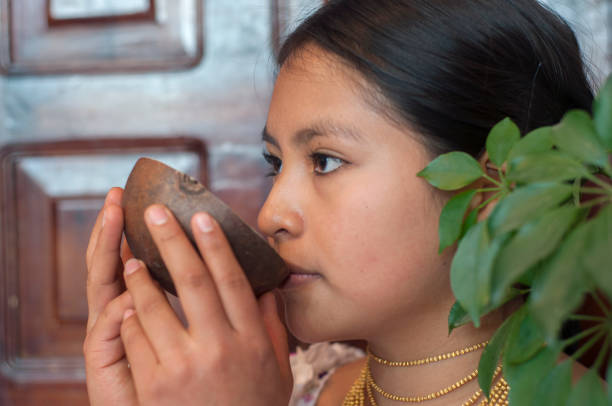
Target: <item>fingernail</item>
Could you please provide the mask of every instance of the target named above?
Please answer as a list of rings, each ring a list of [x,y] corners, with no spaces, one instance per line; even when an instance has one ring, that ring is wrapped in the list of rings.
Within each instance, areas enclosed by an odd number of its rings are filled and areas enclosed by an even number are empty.
[[[111,194],[112,189],[111,188],[107,193],[105,197],[105,198],[104,204],[107,204],[111,202],[113,200],[111,199],[112,193]]]
[[[123,320],[125,320],[135,314],[135,311],[132,309],[128,309],[124,312],[123,316]]]
[[[105,204],[112,203],[121,206],[121,200],[116,198],[117,197],[115,193],[112,193],[114,188],[111,188],[107,194],[105,200]]]
[[[205,233],[210,233],[213,229],[213,224],[211,219],[209,215],[205,213],[201,213],[197,215],[196,219],[196,223],[201,231]]]
[[[150,208],[147,211],[147,215],[148,217],[150,222],[156,225],[160,225],[165,224],[168,218],[166,211],[163,207],[155,206]]]
[[[107,213],[106,208],[103,213],[102,223],[102,227],[104,227],[105,223],[105,221]]]
[[[130,275],[136,271],[140,268],[140,261],[134,258],[130,258],[125,264],[125,266],[124,271],[126,275]]]

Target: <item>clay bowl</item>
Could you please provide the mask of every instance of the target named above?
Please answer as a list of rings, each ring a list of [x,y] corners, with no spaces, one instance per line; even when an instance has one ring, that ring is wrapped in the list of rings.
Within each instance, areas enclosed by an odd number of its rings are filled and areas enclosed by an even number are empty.
[[[176,295],[176,290],[170,275],[150,234],[144,221],[144,210],[153,203],[163,204],[171,210],[195,247],[194,239],[189,222],[196,212],[205,211],[212,215],[219,223],[225,234],[256,295],[258,296],[278,286],[288,275],[287,266],[271,247],[258,233],[245,223],[226,205],[195,179],[153,159],[139,158],[128,178],[123,195],[123,204],[125,220],[125,234],[127,242],[134,256],[144,261],[153,276],[165,290]]]

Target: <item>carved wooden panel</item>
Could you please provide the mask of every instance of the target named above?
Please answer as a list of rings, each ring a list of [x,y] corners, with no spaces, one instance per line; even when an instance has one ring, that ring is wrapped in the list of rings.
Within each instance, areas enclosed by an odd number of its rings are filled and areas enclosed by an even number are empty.
[[[97,15],[95,9],[87,8],[87,0],[75,0],[71,10],[62,0],[0,0],[0,14],[3,22],[0,26],[0,68],[9,74],[105,72],[162,70],[194,67],[203,56],[203,0],[145,0],[144,6],[133,9],[117,6],[102,8]]]
[[[127,19],[132,21],[141,20],[147,20],[151,21],[155,20],[155,0],[50,0],[46,0],[48,22],[50,26],[62,24],[101,22],[114,22],[118,19]]]
[[[0,324],[5,327],[0,333],[0,376],[0,395],[15,397],[33,396],[43,391],[61,390],[66,385],[80,385],[83,392],[84,372],[82,350],[87,314],[85,285],[86,271],[84,255],[90,232],[106,192],[113,186],[123,186],[134,163],[141,156],[149,156],[158,159],[207,183],[207,158],[203,141],[189,138],[131,139],[77,141],[25,144],[4,148],[0,154],[2,195],[0,239]],[[59,381],[63,385],[45,386]]]
[[[261,152],[260,132],[264,125],[273,80],[271,26],[272,0],[137,0],[0,0],[0,64],[12,74],[0,76],[0,406],[44,405],[48,406],[87,405],[81,348],[86,312],[84,289],[84,251],[93,218],[108,187],[125,183],[130,155],[157,154],[167,150],[173,157],[188,156],[194,148],[165,141],[177,134],[196,134],[207,147],[208,186],[252,227],[270,184]],[[196,60],[206,40],[206,60],[186,71],[155,71],[183,67]],[[184,169],[194,160],[172,164]],[[101,133],[110,140],[97,142]],[[50,76],[46,73],[76,73]],[[60,144],[53,140],[72,140]],[[194,27],[202,32],[194,36]]]

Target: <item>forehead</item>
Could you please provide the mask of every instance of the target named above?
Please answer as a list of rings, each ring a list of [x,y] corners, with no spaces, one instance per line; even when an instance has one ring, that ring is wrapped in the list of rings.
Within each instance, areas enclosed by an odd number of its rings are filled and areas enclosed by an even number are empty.
[[[293,140],[300,139],[299,134],[304,134],[304,138],[314,139],[307,134],[328,135],[342,135],[334,129],[342,129],[344,133],[360,135],[351,139],[361,141],[356,143],[366,148],[375,144],[378,149],[387,148],[404,151],[408,149],[426,153],[421,134],[405,121],[396,119],[394,111],[388,104],[380,92],[375,88],[358,72],[337,57],[315,46],[310,46],[291,57],[282,67],[276,81],[264,134],[269,135],[279,142],[275,144],[297,145]],[[352,137],[333,137],[337,140],[350,140]]]
[[[350,80],[355,87],[363,88],[368,87],[367,80],[345,60],[315,44],[311,43],[297,49],[288,57],[280,68],[280,74],[298,76],[306,76],[311,80],[317,78],[324,80],[329,80],[335,77]]]
[[[364,77],[338,58],[316,46],[311,45],[300,50],[285,62],[281,68],[276,81],[270,107],[267,127],[270,132],[274,132],[278,122],[291,123],[297,126],[303,126],[307,121],[328,122],[344,122],[347,126],[356,127],[367,120],[379,119],[380,111],[372,105],[370,95],[376,93]]]

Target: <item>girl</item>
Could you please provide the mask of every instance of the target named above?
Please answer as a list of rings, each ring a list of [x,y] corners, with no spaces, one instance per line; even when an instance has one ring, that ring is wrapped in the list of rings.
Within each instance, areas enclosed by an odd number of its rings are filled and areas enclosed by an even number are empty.
[[[486,317],[478,330],[469,324],[447,335],[447,317],[454,300],[449,281],[451,248],[438,255],[437,223],[441,208],[451,195],[435,190],[415,175],[440,153],[461,149],[479,158],[484,168],[488,165],[483,143],[491,126],[509,115],[524,131],[557,122],[569,108],[590,109],[592,98],[576,39],[565,22],[534,0],[332,0],[307,20],[287,39],[279,55],[279,70],[263,136],[266,158],[275,181],[258,219],[260,229],[293,271],[276,296],[269,292],[257,302],[218,225],[204,212],[191,219],[201,259],[166,208],[154,205],[146,213],[146,221],[175,282],[189,325],[183,328],[140,260],[119,255],[122,228],[121,189],[111,189],[95,226],[87,254],[89,317],[85,351],[89,394],[93,405],[124,404],[288,405],[291,392],[291,372],[285,333],[276,311],[275,297],[283,301],[286,326],[299,339],[308,343],[356,339],[367,340],[371,354],[337,368],[324,385],[313,379],[309,398],[295,392],[291,401],[322,405],[359,404],[396,405],[400,401],[425,402],[430,406],[482,403],[475,372],[483,346],[516,305],[512,303]],[[494,384],[500,399],[489,404],[503,404],[509,388],[499,374]]]

